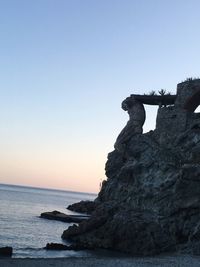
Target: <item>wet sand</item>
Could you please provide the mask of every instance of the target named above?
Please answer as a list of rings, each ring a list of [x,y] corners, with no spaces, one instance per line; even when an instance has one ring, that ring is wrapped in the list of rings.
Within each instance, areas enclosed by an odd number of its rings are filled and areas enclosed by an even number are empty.
[[[148,266],[165,267],[200,267],[200,257],[180,255],[181,256],[169,256],[137,258],[112,258],[108,257],[102,258],[52,258],[45,259],[39,258],[28,258],[22,259],[18,258],[8,259],[0,259],[0,267],[53,267],[51,266],[60,267],[106,267],[110,266],[111,267],[144,267]]]

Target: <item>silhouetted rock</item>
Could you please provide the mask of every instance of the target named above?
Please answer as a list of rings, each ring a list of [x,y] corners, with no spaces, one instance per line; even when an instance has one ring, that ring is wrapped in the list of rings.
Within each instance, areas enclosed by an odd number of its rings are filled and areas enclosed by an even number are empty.
[[[51,220],[57,220],[59,221],[71,223],[71,222],[78,223],[82,222],[83,221],[88,219],[90,217],[86,215],[68,215],[57,211],[53,211],[51,212],[47,212],[41,213],[40,217],[43,218]]]
[[[13,248],[11,247],[0,247],[0,257],[11,257],[13,252]]]
[[[85,213],[90,214],[95,210],[98,204],[99,203],[97,203],[93,201],[81,201],[77,203],[75,203],[73,204],[68,206],[67,209],[69,209],[69,210],[81,213]]]
[[[45,249],[50,250],[69,250],[69,246],[63,244],[57,243],[47,243],[46,247],[45,248]]]
[[[46,247],[43,249],[52,250],[74,250],[76,251],[85,249],[85,247],[77,244],[66,245],[58,243],[47,243]]]
[[[155,130],[142,134],[142,127],[144,115],[141,105],[134,106],[136,102],[133,94],[123,102],[123,108],[129,111],[130,119],[126,126],[120,134],[115,144],[115,150],[108,154],[108,160],[106,164],[106,174],[108,179],[103,184],[95,203],[99,203],[95,207],[90,219],[69,227],[61,236],[65,239],[69,239],[80,245],[113,249],[137,255],[153,255],[170,251],[181,251],[200,255],[200,127],[200,113],[192,113],[200,103],[200,79],[188,81],[178,84],[176,97],[172,96],[174,105],[166,106],[159,105]],[[136,123],[137,116],[140,117],[140,122]],[[136,109],[136,116],[131,112]],[[137,94],[137,103],[139,98]]]

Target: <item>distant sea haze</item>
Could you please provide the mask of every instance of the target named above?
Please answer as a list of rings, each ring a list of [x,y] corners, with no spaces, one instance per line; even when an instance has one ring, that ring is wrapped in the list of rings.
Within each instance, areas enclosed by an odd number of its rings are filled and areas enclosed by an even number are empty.
[[[63,243],[61,237],[62,233],[71,224],[57,221],[53,221],[39,218],[41,212],[57,210],[69,214],[73,214],[73,212],[67,210],[66,207],[70,204],[83,200],[91,200],[95,199],[96,195],[92,194],[47,189],[26,187],[22,186],[0,184],[0,247],[5,246],[12,246],[14,252],[13,257],[57,257],[80,256],[88,256],[89,252],[61,251],[47,251],[42,248],[49,242],[54,242]]]

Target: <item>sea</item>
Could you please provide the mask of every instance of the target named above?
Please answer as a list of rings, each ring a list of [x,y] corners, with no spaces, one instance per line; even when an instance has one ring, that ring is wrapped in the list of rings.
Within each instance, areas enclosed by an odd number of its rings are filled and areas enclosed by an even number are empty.
[[[68,228],[72,223],[61,222],[40,218],[40,214],[43,212],[58,210],[67,214],[77,214],[66,209],[67,205],[83,200],[94,200],[97,196],[94,194],[66,191],[48,189],[27,187],[21,186],[0,184],[0,247],[9,246],[13,246],[13,257],[17,258],[34,257],[38,258],[67,257],[88,257],[93,252],[87,251],[48,251],[44,249],[47,243],[51,243],[52,242],[57,243],[70,244],[61,240],[61,236],[64,230]]]

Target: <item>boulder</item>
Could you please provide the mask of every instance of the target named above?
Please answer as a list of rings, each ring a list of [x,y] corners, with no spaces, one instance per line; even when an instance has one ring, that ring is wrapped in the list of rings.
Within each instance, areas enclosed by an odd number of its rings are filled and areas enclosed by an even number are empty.
[[[12,257],[13,249],[12,247],[0,247],[0,257]]]

